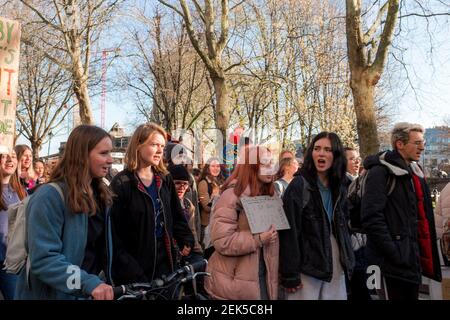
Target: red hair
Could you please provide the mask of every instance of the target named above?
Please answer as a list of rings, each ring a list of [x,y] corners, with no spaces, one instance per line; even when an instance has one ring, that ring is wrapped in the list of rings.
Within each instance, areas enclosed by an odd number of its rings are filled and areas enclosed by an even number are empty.
[[[259,146],[250,146],[252,147],[247,147],[242,150],[243,158],[240,158],[237,165],[230,176],[226,181],[222,187],[222,191],[226,190],[230,186],[232,182],[237,181],[234,183],[234,192],[236,196],[240,197],[248,186],[250,187],[250,196],[268,195],[273,196],[274,192],[273,182],[268,183],[264,183],[259,180],[258,176],[261,164],[261,160],[260,157],[263,152],[270,152],[270,150],[265,147]]]

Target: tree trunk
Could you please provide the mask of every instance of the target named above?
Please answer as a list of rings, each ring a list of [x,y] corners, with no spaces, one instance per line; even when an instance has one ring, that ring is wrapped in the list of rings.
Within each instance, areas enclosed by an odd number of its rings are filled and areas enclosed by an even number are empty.
[[[223,141],[223,146],[227,145],[226,144],[227,136],[227,131],[229,124],[230,117],[228,105],[229,101],[228,92],[228,87],[224,78],[211,76],[213,83],[215,91],[216,103],[216,114],[215,118],[216,124],[217,129],[221,132]]]
[[[38,140],[31,141],[31,147],[34,161],[40,158],[39,156],[39,152],[41,149],[42,142],[41,142],[39,138]]]
[[[82,124],[93,124],[93,119],[91,109],[90,99],[87,84],[87,78],[83,75],[83,71],[81,65],[78,65],[73,72],[74,83],[74,87],[73,89],[79,103],[79,111],[80,119]],[[81,62],[78,63],[81,64]]]
[[[377,124],[375,112],[374,95],[376,81],[372,80],[373,76],[370,76],[367,71],[356,75],[352,74],[351,87],[353,95],[354,105],[357,121],[357,128],[359,139],[360,153],[363,160],[366,156],[374,154],[378,152],[380,147],[377,130]]]

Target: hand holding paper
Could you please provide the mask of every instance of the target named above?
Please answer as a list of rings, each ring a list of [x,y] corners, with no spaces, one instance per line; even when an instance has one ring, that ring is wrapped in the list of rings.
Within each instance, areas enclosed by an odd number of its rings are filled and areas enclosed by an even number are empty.
[[[272,224],[275,230],[280,230],[289,229],[290,227],[284,212],[281,199],[277,197],[265,196],[258,196],[254,197],[241,197],[241,202],[248,220],[252,234],[262,233],[268,231]]]

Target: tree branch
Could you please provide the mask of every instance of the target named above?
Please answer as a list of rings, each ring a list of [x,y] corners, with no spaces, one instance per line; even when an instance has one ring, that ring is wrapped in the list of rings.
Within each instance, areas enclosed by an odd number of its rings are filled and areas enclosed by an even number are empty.
[[[375,60],[373,64],[370,68],[374,71],[380,76],[383,71],[387,58],[388,50],[392,40],[392,36],[395,28],[398,17],[399,7],[399,0],[390,0],[386,21],[381,37],[380,44],[379,44]]]
[[[178,14],[182,17],[184,18],[184,15],[183,14],[179,9],[163,0],[158,0],[160,3],[176,12]]]
[[[200,17],[203,23],[206,24],[205,14],[204,13],[202,9],[197,0],[193,0],[193,2]]]
[[[371,40],[371,39],[376,31],[380,26],[382,22],[382,20],[381,20],[388,7],[389,1],[386,1],[379,11],[376,18],[374,22],[368,31],[364,34],[363,41],[365,45],[369,44]]]
[[[412,13],[410,14],[406,14],[399,17],[399,19],[405,18],[413,16],[422,17],[426,18],[438,16],[450,16],[450,13],[442,13],[424,14]]]
[[[43,22],[47,25],[58,31],[62,32],[63,30],[58,26],[52,23],[52,22],[42,15],[42,13],[33,6],[30,4],[29,4],[27,0],[20,0],[23,4],[32,10],[33,12],[37,14],[42,21]]]
[[[356,70],[362,68],[364,68],[367,64],[365,53],[365,49],[361,27],[361,12],[360,1],[356,0],[346,0],[346,31],[348,52],[349,62],[352,70]]]
[[[227,39],[228,39],[228,32],[229,28],[228,17],[229,10],[228,5],[228,0],[222,0],[221,3],[221,33],[217,46],[218,50],[218,54],[222,54],[221,53],[225,47]]]

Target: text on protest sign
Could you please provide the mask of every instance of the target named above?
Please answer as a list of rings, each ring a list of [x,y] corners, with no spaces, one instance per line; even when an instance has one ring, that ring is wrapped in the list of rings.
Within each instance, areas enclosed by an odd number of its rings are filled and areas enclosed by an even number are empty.
[[[6,153],[12,150],[14,142],[15,124],[15,118],[17,99],[16,97],[18,81],[20,44],[20,33],[21,35],[20,24],[16,21],[10,20],[0,17],[0,153]]]
[[[241,202],[245,211],[251,231],[253,234],[267,231],[273,223],[277,231],[280,230],[290,229],[289,223],[284,212],[281,199],[279,197],[263,196],[257,196],[255,197],[241,197]]]

